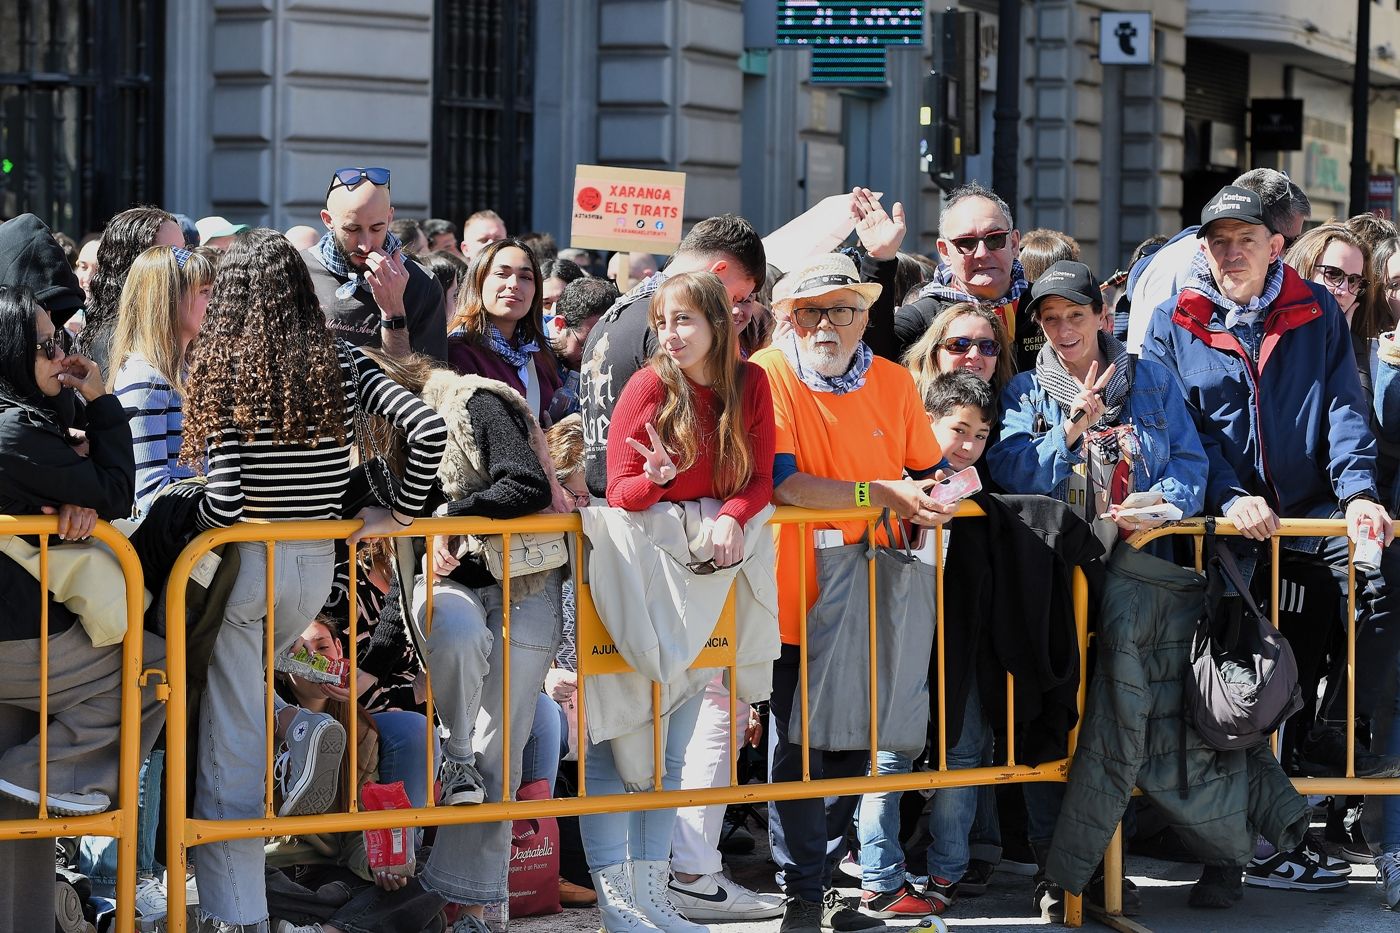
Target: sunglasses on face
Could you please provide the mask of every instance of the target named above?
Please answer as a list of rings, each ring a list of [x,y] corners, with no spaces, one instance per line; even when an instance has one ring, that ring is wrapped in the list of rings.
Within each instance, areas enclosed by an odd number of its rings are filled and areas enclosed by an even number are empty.
[[[998,251],[1006,247],[1011,231],[1001,230],[978,236],[969,235],[948,239],[962,255],[969,255],[974,253],[980,244],[985,244],[989,252]]]
[[[943,340],[938,344],[943,350],[956,355],[966,355],[975,347],[982,357],[995,357],[1000,354],[1001,346],[995,339],[974,339],[967,337],[951,337]]]
[[[327,190],[327,197],[336,187],[343,187],[352,190],[365,181],[378,186],[390,187],[390,170],[382,167],[347,167],[335,170],[332,180]]]
[[[54,334],[36,345],[36,349],[44,354],[46,360],[51,361],[55,360],[60,354],[66,352],[65,343],[59,332],[55,332]]]
[[[1321,264],[1316,267],[1318,272],[1329,287],[1340,288],[1345,284],[1347,290],[1354,295],[1360,295],[1366,290],[1368,283],[1360,274],[1348,274],[1339,268],[1329,265]]]
[[[818,327],[824,315],[834,327],[842,327],[851,325],[858,309],[847,306],[838,306],[830,308],[797,308],[792,311],[794,321],[798,326],[809,329]]]

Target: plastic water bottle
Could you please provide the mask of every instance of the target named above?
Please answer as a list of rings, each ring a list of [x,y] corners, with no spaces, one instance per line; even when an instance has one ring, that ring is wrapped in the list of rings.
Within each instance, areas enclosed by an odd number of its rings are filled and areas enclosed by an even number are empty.
[[[509,922],[509,901],[485,905],[483,920],[487,928],[492,933],[507,933]]]

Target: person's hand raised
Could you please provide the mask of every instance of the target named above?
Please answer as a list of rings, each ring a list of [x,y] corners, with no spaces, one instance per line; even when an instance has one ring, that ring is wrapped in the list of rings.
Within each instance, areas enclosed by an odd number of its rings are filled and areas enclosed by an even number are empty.
[[[626,438],[627,443],[643,458],[643,474],[656,485],[665,485],[674,480],[677,474],[677,469],[673,460],[667,451],[653,423],[648,422],[645,427],[652,444],[650,448],[633,438]]]
[[[1069,419],[1065,426],[1067,443],[1072,444],[1092,425],[1099,421],[1106,407],[1102,398],[1102,394],[1116,370],[1116,364],[1110,364],[1101,376],[1098,373],[1098,362],[1091,363],[1085,379],[1080,384],[1081,390],[1071,403]]]
[[[891,211],[887,213],[871,189],[858,187],[852,190],[852,217],[855,222],[855,229],[862,245],[871,257],[878,260],[887,260],[895,258],[906,232],[905,213],[901,202],[895,202]]]
[[[405,312],[404,295],[408,280],[408,273],[401,249],[388,256],[377,250],[370,252],[366,259],[369,270],[364,277],[382,314],[387,317],[399,316]]]

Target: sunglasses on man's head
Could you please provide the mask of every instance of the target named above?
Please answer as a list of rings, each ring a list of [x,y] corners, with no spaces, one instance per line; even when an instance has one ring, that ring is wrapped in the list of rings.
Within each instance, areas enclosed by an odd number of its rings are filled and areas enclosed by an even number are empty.
[[[1341,288],[1345,282],[1347,290],[1354,295],[1361,295],[1366,289],[1368,284],[1364,277],[1358,274],[1348,274],[1338,267],[1324,264],[1319,264],[1316,268],[1326,284],[1334,288]]]
[[[971,235],[948,239],[962,255],[969,255],[975,252],[980,244],[985,244],[989,252],[994,252],[1003,249],[1007,244],[1011,231],[1001,230],[979,236]]]
[[[975,347],[982,357],[995,357],[1000,354],[1001,346],[995,339],[974,339],[967,337],[951,337],[940,341],[939,346],[946,351],[956,355],[966,355]]]
[[[335,170],[332,180],[327,190],[327,196],[338,187],[344,187],[351,190],[356,188],[365,181],[378,186],[390,187],[390,170],[382,167],[347,167]]]

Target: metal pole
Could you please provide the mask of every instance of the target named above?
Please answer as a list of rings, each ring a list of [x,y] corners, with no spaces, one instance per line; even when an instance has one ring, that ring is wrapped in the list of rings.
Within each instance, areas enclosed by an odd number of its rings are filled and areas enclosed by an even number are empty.
[[[992,187],[1006,202],[1015,213],[1018,208],[1019,155],[1018,151],[1020,123],[1019,98],[1020,89],[1021,21],[1022,3],[1018,0],[999,0],[997,83],[996,96]]]
[[[1367,155],[1369,104],[1369,56],[1371,12],[1371,0],[1357,0],[1357,37],[1353,85],[1353,124],[1351,150],[1350,215],[1363,213],[1367,210],[1369,180],[1369,166]]]

